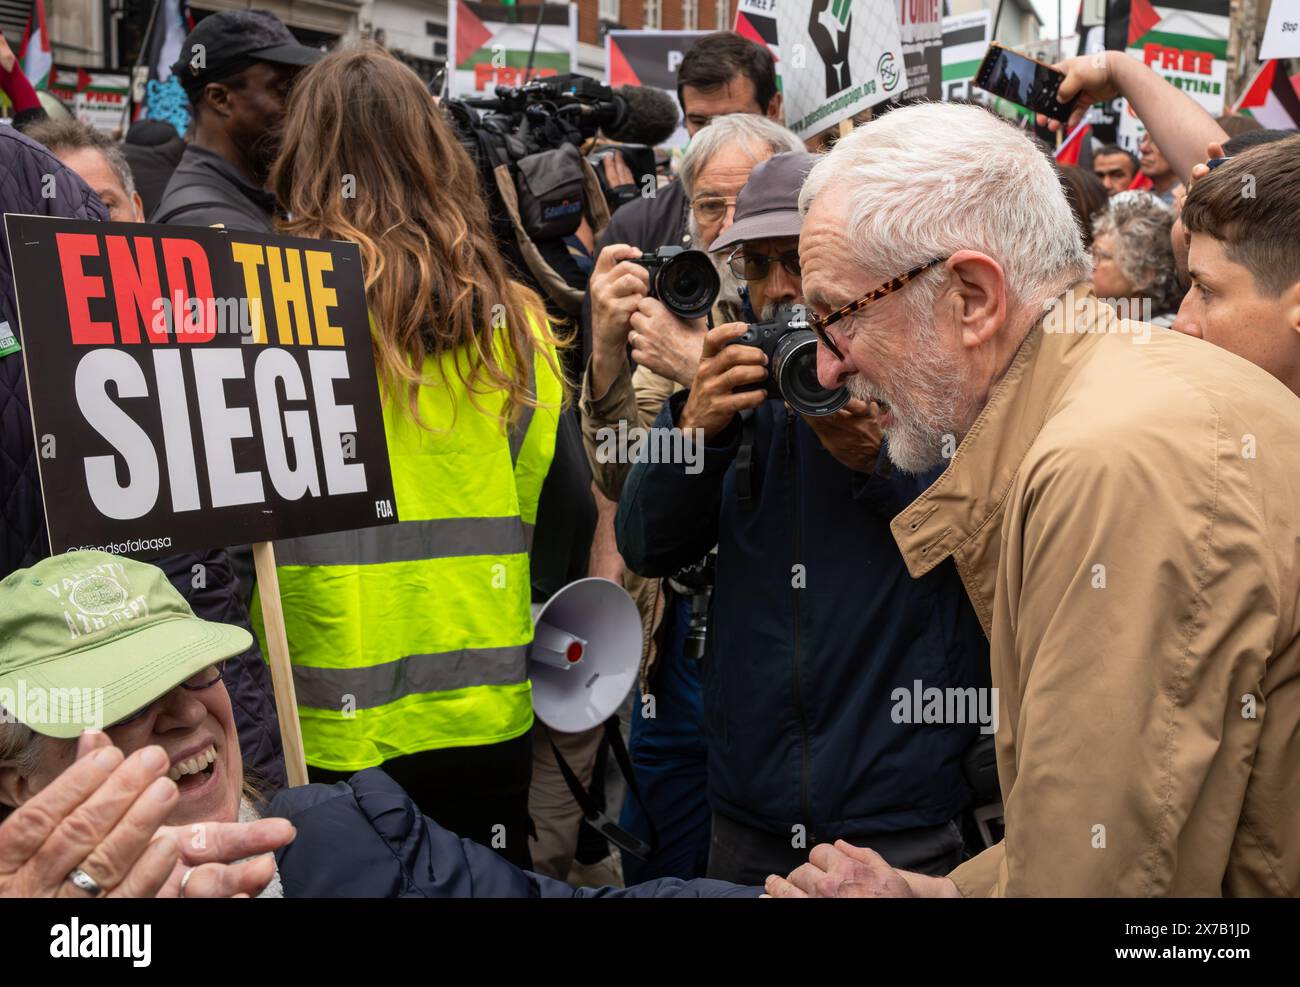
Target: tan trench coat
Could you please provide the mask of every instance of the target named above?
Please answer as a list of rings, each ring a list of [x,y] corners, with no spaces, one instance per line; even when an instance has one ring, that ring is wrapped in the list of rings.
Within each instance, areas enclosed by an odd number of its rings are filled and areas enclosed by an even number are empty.
[[[953,557],[991,643],[992,681],[998,691],[997,758],[1006,814],[1006,838],[950,874],[964,895],[1107,896],[1300,895],[1300,399],[1256,366],[1200,340],[1118,319],[1082,286],[1073,307],[1062,306],[1031,332],[942,477],[891,524],[914,577]]]

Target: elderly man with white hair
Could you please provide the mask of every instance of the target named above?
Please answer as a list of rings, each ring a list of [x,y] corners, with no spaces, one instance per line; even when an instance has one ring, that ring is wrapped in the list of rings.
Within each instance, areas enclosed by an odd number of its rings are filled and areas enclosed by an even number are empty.
[[[800,187],[817,157],[797,150],[770,156],[750,170],[727,230],[709,243],[749,288],[744,319],[715,330],[735,342],[761,316],[782,342],[767,354],[754,345],[733,345],[699,365],[659,410],[654,435],[688,436],[695,457],[641,456],[626,472],[614,529],[628,569],[677,590],[659,626],[657,662],[643,682],[643,699],[633,720],[633,755],[671,791],[661,738],[675,734],[707,755],[707,798],[712,811],[707,876],[749,886],[799,865],[818,840],[868,840],[892,865],[942,876],[963,859],[962,818],[972,799],[966,754],[988,746],[975,720],[899,732],[897,693],[988,691],[988,645],[951,564],[913,581],[892,538],[889,522],[938,472],[920,478],[880,472],[880,433],[869,404],[816,387],[816,339],[801,325],[806,315],[797,248],[803,221],[798,204]],[[738,145],[731,139],[694,176],[694,201],[723,192],[709,175]],[[651,814],[660,830],[680,816],[682,798],[659,800]],[[685,706],[684,679],[700,690],[695,710]],[[724,133],[718,120],[694,141]]]
[[[1274,378],[1232,354],[1173,332],[1122,321],[1088,289],[1089,263],[1049,162],[1027,137],[977,107],[928,103],[894,111],[843,139],[810,175],[801,194],[806,216],[800,250],[805,292],[820,341],[819,380],[888,406],[883,423],[890,460],[902,471],[929,470],[956,446],[944,474],[892,521],[895,536],[914,577],[953,558],[990,641],[993,680],[1001,713],[996,739],[1006,839],[936,880],[894,870],[871,851],[840,844],[815,848],[809,864],[767,885],[777,895],[1294,896],[1300,893],[1300,759],[1300,470],[1300,401]]]

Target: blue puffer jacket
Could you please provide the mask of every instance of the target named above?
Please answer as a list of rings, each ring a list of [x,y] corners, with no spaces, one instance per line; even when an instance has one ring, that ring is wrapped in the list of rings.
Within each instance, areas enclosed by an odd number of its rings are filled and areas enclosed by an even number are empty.
[[[49,555],[23,360],[21,352],[0,358],[0,579]],[[9,126],[0,126],[0,212],[33,214],[105,222],[109,213],[89,187],[45,148]],[[227,663],[223,677],[232,698],[244,761],[274,785],[284,785],[283,756],[269,674],[255,643],[252,649]],[[209,552],[165,557],[156,561],[201,618],[252,628],[224,549]],[[7,322],[21,342],[7,237],[0,235],[0,323]],[[46,175],[53,179],[52,189],[46,186]]]
[[[484,898],[757,897],[763,890],[704,879],[685,881],[670,877],[627,888],[578,888],[518,868],[490,850],[446,831],[420,812],[403,789],[378,767],[359,772],[346,783],[304,786],[280,792],[272,801],[267,815],[288,818],[298,830],[295,840],[276,854],[285,897]]]
[[[668,576],[717,547],[716,573],[702,673],[710,800],[715,810],[750,827],[788,836],[800,824],[809,842],[938,825],[958,816],[972,798],[961,768],[961,756],[979,736],[977,724],[915,724],[894,722],[895,689],[988,686],[988,644],[951,561],[916,581],[909,576],[888,522],[936,478],[886,474],[883,451],[875,475],[854,472],[834,459],[802,418],[770,399],[754,412],[752,500],[739,503],[735,463],[742,435],[738,419],[705,448],[700,472],[688,474],[681,463],[637,464],[626,481],[615,522],[619,550],[630,569],[646,576]],[[673,427],[689,391],[670,397],[655,426]]]

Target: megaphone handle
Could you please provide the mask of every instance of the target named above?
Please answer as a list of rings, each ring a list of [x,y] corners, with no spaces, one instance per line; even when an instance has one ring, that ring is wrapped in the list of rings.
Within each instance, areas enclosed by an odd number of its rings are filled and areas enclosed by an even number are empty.
[[[606,720],[604,725],[606,738],[627,784],[637,802],[641,806],[644,817],[650,829],[650,838],[649,845],[652,853],[657,850],[659,843],[657,829],[640,793],[630,756],[622,737],[618,716],[614,714]]]
[[[561,774],[584,815],[586,821],[611,843],[645,861],[656,852],[659,843],[657,829],[645,808],[645,804],[640,795],[628,752],[621,737],[617,713],[605,720],[605,738],[610,747],[630,789],[642,808],[651,831],[649,842],[644,841],[619,826],[596,804],[566,761],[548,734],[548,739]]]

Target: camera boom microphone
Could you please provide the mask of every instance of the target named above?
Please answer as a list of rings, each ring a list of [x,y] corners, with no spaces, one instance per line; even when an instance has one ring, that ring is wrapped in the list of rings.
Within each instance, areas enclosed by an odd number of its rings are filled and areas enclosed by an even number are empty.
[[[612,141],[653,146],[669,140],[676,131],[679,123],[679,109],[673,97],[664,91],[651,87],[624,85],[614,90],[615,95],[622,98],[627,104],[627,111],[622,122],[618,126],[604,128],[604,135]]]

